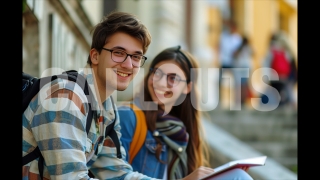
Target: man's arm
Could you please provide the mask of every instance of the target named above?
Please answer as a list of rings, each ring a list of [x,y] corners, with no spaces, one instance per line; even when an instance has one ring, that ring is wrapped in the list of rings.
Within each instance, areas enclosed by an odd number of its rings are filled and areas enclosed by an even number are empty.
[[[51,92],[46,96],[41,98],[38,95],[39,106],[31,123],[30,123],[34,137],[44,158],[44,161],[51,179],[88,179],[85,152],[86,139],[85,124],[86,118],[85,113],[86,115],[83,99],[78,95],[72,91],[67,89],[60,89]]]

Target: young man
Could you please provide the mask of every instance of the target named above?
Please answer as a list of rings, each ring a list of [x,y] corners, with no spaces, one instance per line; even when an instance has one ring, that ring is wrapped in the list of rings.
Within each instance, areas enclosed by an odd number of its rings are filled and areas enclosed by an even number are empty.
[[[43,172],[43,178],[48,179],[75,180],[90,179],[88,172],[91,171],[95,178],[102,179],[152,179],[144,175],[132,170],[132,166],[125,161],[126,152],[121,145],[121,158],[117,158],[117,150],[114,143],[109,136],[104,137],[105,130],[111,122],[115,121],[114,128],[119,140],[121,135],[120,132],[119,117],[116,106],[112,101],[110,96],[116,90],[124,91],[138,72],[146,59],[143,55],[145,54],[151,41],[151,37],[147,29],[134,15],[121,12],[115,12],[110,14],[101,22],[96,26],[93,36],[91,48],[86,67],[78,72],[85,77],[92,91],[94,98],[90,103],[80,86],[72,81],[61,79],[57,79],[43,87],[41,91],[33,98],[28,107],[22,115],[23,142],[22,156],[25,156],[31,152],[38,146],[44,159]],[[23,179],[40,179],[38,167],[38,160],[36,159],[23,166]],[[97,111],[97,117],[93,116],[93,119],[88,136],[85,129],[89,102],[93,109]],[[213,171],[211,168],[201,167],[185,179],[196,179]]]

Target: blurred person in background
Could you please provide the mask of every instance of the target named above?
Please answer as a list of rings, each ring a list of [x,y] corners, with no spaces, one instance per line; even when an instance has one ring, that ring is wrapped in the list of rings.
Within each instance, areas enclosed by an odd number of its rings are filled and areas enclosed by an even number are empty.
[[[297,64],[297,60],[294,54],[293,50],[291,46],[291,42],[289,42],[289,39],[287,34],[281,31],[280,34],[280,42],[281,40],[283,44],[288,55],[290,66],[290,71],[289,75],[287,79],[286,87],[286,91],[288,94],[288,104],[294,109],[298,108],[297,107],[297,100],[294,93],[294,89],[295,85],[298,81],[298,75]]]
[[[268,84],[272,87],[276,89],[280,94],[279,107],[282,107],[286,105],[293,106],[291,107],[296,108],[296,105],[294,95],[294,86],[297,81],[297,73],[296,60],[286,34],[282,31],[277,31],[270,36],[269,44],[269,48],[264,59],[263,67],[267,67],[272,69],[275,71],[269,71],[267,75],[272,75],[272,73],[277,73],[279,80],[269,80]],[[264,103],[271,101],[271,103],[279,102],[273,97],[269,97],[263,96]]]
[[[236,102],[241,104],[241,106],[245,106],[246,104],[247,99],[251,97],[250,83],[249,82],[251,76],[252,68],[252,58],[254,54],[253,48],[250,44],[248,37],[246,35],[242,35],[242,41],[240,45],[236,51],[234,52],[233,61],[233,67],[236,68],[241,68],[241,70],[239,69],[234,69],[235,81],[235,92]],[[245,77],[245,75],[248,70],[249,72],[249,77]]]
[[[133,170],[160,179],[180,179],[187,176],[198,168],[203,168],[209,165],[208,148],[203,140],[205,135],[202,128],[201,121],[201,114],[198,110],[198,91],[197,86],[198,70],[199,66],[196,60],[188,51],[181,50],[179,46],[165,49],[157,55],[151,63],[148,74],[145,77],[140,91],[130,101],[135,105],[142,110],[145,115],[148,130],[146,138],[142,146],[132,161]],[[134,133],[131,129],[136,129],[137,120],[132,108],[127,106],[119,106],[119,111],[122,137],[121,135],[121,141],[127,152],[134,147],[130,147]],[[216,176],[211,180],[220,180],[231,179],[248,180],[253,179],[245,172],[247,168],[241,169],[240,168],[231,170]],[[131,157],[126,157],[128,161]]]
[[[232,71],[234,59],[234,54],[241,44],[242,40],[241,34],[238,31],[237,25],[235,21],[230,19],[227,19],[222,22],[224,22],[222,32],[220,36],[220,38],[218,50],[218,56],[220,61],[219,78],[219,105],[221,108],[222,94],[222,89],[223,91],[222,84],[222,75],[225,73],[230,73],[232,78],[234,78],[233,69]]]

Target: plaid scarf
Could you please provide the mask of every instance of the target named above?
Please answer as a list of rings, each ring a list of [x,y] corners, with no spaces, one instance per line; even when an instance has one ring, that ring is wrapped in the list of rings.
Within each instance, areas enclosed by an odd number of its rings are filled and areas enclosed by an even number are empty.
[[[168,159],[170,160],[168,166],[168,175],[169,179],[180,179],[186,176],[188,172],[187,163],[187,159],[186,148],[189,140],[189,136],[183,123],[181,120],[175,117],[168,114],[163,116],[163,112],[159,111],[157,118],[156,127],[160,137],[162,137],[163,141],[170,147],[169,150]]]

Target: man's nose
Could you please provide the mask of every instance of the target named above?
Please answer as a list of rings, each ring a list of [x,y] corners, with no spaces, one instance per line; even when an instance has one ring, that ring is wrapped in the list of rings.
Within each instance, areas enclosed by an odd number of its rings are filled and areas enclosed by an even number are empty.
[[[132,59],[131,56],[128,55],[124,61],[124,62],[121,63],[121,65],[122,67],[131,68],[133,67],[132,63]]]

